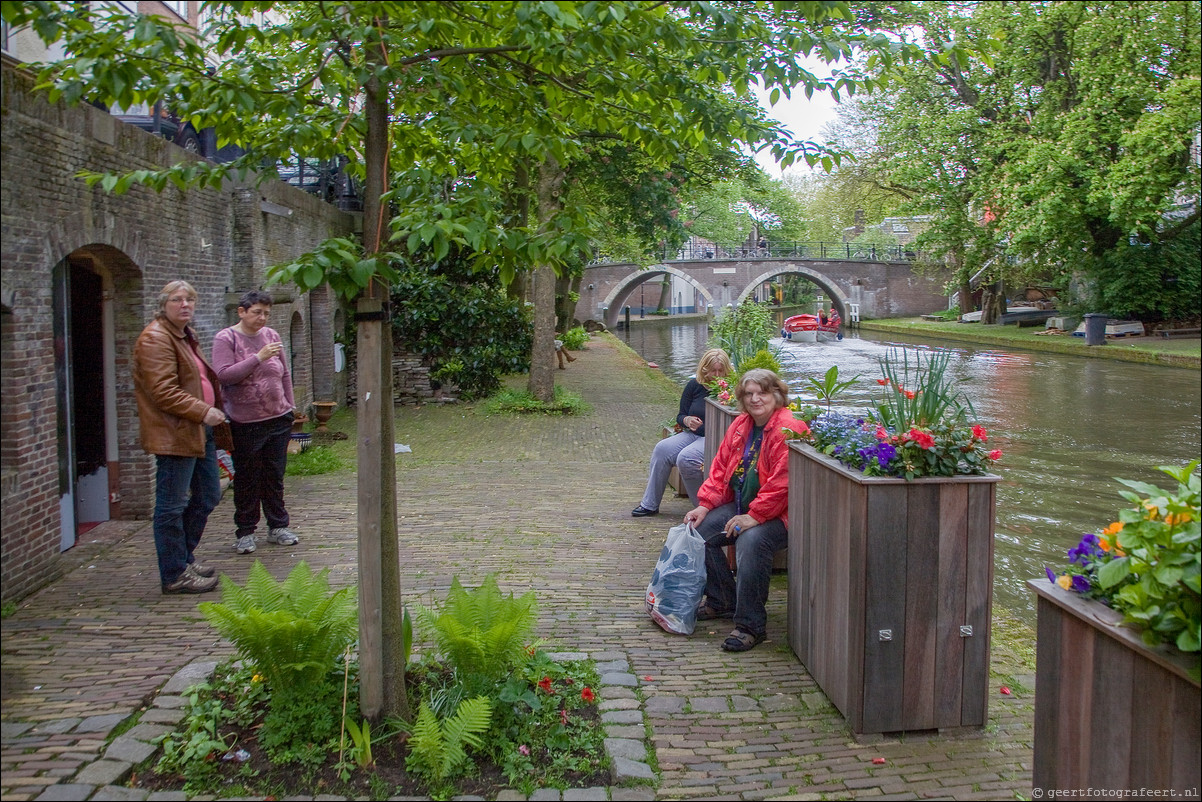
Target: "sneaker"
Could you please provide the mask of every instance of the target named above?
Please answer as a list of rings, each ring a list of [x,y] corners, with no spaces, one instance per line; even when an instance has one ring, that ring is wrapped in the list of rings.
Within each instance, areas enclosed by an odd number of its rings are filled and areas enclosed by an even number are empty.
[[[277,545],[289,546],[297,544],[299,540],[298,536],[286,527],[270,528],[267,542]]]
[[[216,569],[213,567],[195,562],[187,564],[186,569],[203,578],[208,578],[213,577],[216,573]]]
[[[256,540],[253,534],[238,537],[236,544],[236,550],[238,554],[249,554],[255,552],[256,548]]]
[[[162,585],[162,594],[196,594],[208,592],[215,590],[220,582],[216,577],[207,578],[199,576],[192,571],[186,569],[175,581]]]
[[[642,517],[658,515],[658,509],[650,509],[646,508],[640,504],[640,505],[633,509],[631,513],[632,517]]]

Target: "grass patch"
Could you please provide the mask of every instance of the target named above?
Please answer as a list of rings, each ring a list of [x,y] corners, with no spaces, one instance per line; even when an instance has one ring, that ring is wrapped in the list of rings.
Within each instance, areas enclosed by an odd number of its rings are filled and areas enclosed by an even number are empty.
[[[306,476],[317,475],[335,472],[344,467],[341,459],[330,446],[314,445],[298,454],[289,455],[286,470],[286,475],[295,476]]]
[[[863,331],[878,331],[984,344],[1021,348],[1031,350],[1197,369],[1202,365],[1202,340],[1153,338],[1153,337],[1108,339],[1105,346],[1087,346],[1081,337],[1047,335],[1036,333],[1043,330],[1036,327],[1021,327],[1013,325],[982,325],[978,323],[938,322],[915,319],[866,320],[859,325]]]
[[[554,400],[550,403],[544,403],[534,398],[528,391],[509,388],[500,391],[485,402],[484,409],[488,414],[526,414],[537,413],[571,415],[585,414],[591,411],[591,406],[578,394],[556,385],[554,389]]]
[[[14,601],[9,601],[0,606],[0,619],[6,619],[15,613],[17,609],[17,603]]]

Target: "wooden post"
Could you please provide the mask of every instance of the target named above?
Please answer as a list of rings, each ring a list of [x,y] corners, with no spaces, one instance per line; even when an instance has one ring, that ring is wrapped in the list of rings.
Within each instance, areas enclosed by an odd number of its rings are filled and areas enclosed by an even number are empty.
[[[384,330],[383,317],[384,304],[381,299],[361,297],[357,306],[357,340],[359,352],[357,384],[358,392],[358,526],[360,701],[361,712],[367,719],[376,720],[384,709],[384,683],[382,636],[382,603],[381,496],[383,491],[381,473],[383,405],[392,401],[381,397],[382,382],[380,352]]]

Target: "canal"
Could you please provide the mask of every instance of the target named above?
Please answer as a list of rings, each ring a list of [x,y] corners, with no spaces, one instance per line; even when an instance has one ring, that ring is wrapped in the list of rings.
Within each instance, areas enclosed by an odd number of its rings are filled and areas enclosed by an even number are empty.
[[[1172,481],[1155,468],[1160,465],[1182,466],[1202,452],[1202,395],[1197,371],[1099,359],[1014,350],[872,332],[851,333],[841,342],[804,344],[779,342],[784,376],[795,396],[814,400],[802,387],[806,376],[820,378],[831,365],[838,365],[841,378],[861,377],[837,399],[839,408],[865,410],[879,398],[880,359],[895,347],[912,352],[949,351],[953,357],[949,368],[990,434],[989,444],[1004,451],[996,470],[1002,477],[998,490],[995,559],[995,600],[1034,626],[1035,601],[1024,580],[1044,575],[1044,565],[1060,566],[1083,532],[1096,532],[1111,522],[1125,502],[1115,477],[1138,479],[1167,487]],[[682,385],[692,374],[709,336],[706,322],[699,318],[685,322],[635,321],[629,331],[616,332],[636,351]]]

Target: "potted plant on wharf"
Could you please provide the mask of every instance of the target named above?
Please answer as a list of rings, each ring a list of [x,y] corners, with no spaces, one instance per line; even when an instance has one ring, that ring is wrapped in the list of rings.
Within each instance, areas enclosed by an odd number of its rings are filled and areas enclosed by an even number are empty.
[[[1047,570],[1047,579],[1028,581],[1038,596],[1038,619],[1033,786],[1037,789],[1091,788],[1100,791],[1141,788],[1197,797],[1202,761],[1199,677],[1202,605],[1198,460],[1182,468],[1159,468],[1177,482],[1171,492],[1143,482],[1118,480],[1131,489],[1120,492],[1131,503],[1103,532],[1086,534],[1068,553],[1070,564],[1062,571]]]
[[[873,411],[862,415],[812,407],[796,410],[807,423],[790,444],[788,633],[790,646],[856,734],[984,726],[987,711],[996,476],[986,472],[1002,453],[989,447],[987,431],[971,421],[971,407],[945,374],[950,356],[942,351],[914,361],[903,351],[892,351],[882,362],[884,398]]]

